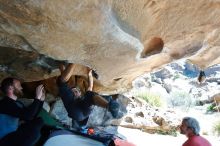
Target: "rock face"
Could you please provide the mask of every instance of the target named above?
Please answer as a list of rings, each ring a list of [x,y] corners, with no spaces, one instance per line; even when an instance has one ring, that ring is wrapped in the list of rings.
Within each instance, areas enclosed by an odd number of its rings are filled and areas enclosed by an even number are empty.
[[[57,0],[6,0],[0,0],[0,79],[9,76],[16,76],[28,81],[33,81],[45,79],[59,74],[57,64],[61,61],[71,62],[95,69],[99,75],[102,88],[97,88],[98,92],[116,93],[125,91],[131,87],[131,81],[138,76],[146,72],[149,72],[160,67],[165,64],[183,58],[188,58],[190,62],[197,65],[201,69],[220,63],[220,37],[219,32],[220,18],[220,2],[216,0],[179,1],[167,0],[141,0],[137,1],[133,0],[65,0],[61,1]]]

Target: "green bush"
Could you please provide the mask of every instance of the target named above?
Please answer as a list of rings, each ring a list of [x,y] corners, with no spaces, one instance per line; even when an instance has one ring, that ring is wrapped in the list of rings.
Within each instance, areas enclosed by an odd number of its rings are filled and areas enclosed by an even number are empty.
[[[213,132],[217,134],[219,137],[220,135],[220,121],[219,121],[215,123],[213,127]]]
[[[215,106],[217,105],[211,104],[207,107],[207,110],[205,111],[210,112],[214,112],[215,110]]]
[[[149,92],[148,91],[144,91],[138,90],[139,91],[135,91],[133,94],[134,97],[143,99],[148,103],[153,106],[160,107],[162,106],[162,102],[160,96]]]

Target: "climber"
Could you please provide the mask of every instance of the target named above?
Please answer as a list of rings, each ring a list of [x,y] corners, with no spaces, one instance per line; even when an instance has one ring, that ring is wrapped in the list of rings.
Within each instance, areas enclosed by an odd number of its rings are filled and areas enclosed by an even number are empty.
[[[92,105],[96,105],[109,110],[114,118],[120,118],[119,115],[119,105],[115,100],[111,99],[109,102],[104,98],[98,94],[92,91],[93,89],[93,79],[92,70],[89,70],[88,73],[89,86],[84,96],[81,95],[81,93],[80,89],[75,86],[73,87],[69,87],[67,83],[68,79],[69,80],[73,73],[75,65],[71,63],[65,68],[62,64],[60,67],[61,75],[57,80],[57,84],[59,89],[59,95],[60,95],[66,109],[68,113],[68,116],[72,118],[73,122],[73,128],[81,129],[82,127],[86,127],[87,122],[90,114],[92,110]]]

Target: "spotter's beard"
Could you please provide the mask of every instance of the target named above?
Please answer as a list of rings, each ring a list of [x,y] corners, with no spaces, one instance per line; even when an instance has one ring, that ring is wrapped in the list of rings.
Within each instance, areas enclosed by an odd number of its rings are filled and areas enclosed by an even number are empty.
[[[16,89],[15,88],[14,93],[17,97],[23,97],[23,95],[24,95],[22,90],[18,90]]]

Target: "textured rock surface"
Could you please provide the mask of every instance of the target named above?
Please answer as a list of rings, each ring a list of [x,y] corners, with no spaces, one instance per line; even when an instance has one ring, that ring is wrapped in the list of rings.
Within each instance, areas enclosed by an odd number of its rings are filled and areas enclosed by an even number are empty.
[[[220,2],[217,0],[196,0],[192,1],[188,0],[172,1],[174,0],[141,0],[137,1],[133,0],[65,0],[61,1],[57,0],[0,0],[0,79],[10,75],[17,76],[27,81],[46,79],[59,73],[57,69],[57,60],[64,60],[75,63],[94,68],[98,73],[100,77],[100,81],[105,87],[96,90],[99,91],[112,93],[126,91],[131,85],[131,81],[138,76],[145,72],[149,72],[160,67],[165,64],[181,58],[189,58],[190,61],[203,69],[220,62],[220,37],[219,32],[220,18]]]

